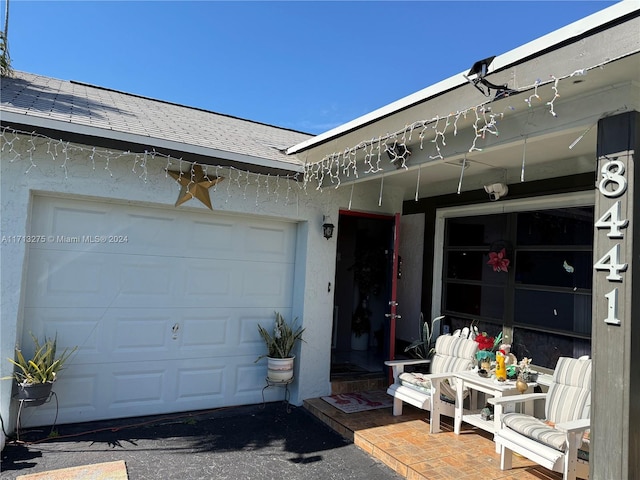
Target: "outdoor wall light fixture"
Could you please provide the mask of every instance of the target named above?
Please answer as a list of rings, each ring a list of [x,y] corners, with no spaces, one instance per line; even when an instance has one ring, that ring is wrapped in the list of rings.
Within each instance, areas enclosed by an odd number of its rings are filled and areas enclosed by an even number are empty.
[[[334,226],[331,222],[330,217],[328,216],[323,216],[323,223],[322,227],[323,231],[323,236],[328,240],[333,237]]]
[[[463,75],[469,82],[481,92],[484,96],[489,97],[492,89],[496,91],[495,100],[507,96],[508,96],[516,91],[508,88],[507,84],[501,85],[496,85],[490,82],[485,78],[488,73],[488,68],[496,56],[492,56],[474,63],[467,75]],[[475,74],[476,78],[469,78]],[[486,87],[486,90],[482,87]]]

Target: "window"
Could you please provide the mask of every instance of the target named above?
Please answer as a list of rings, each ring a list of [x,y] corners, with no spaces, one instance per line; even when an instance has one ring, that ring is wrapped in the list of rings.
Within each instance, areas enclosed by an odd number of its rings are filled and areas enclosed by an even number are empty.
[[[542,349],[558,350],[560,344],[564,355],[584,354],[589,348],[591,332],[591,301],[594,210],[592,206],[570,206],[566,208],[555,208],[469,216],[450,216],[444,219],[444,231],[441,310],[445,314],[468,323],[473,320],[486,324],[494,324],[498,331],[502,325],[513,328],[513,346],[517,356],[549,357],[550,367],[554,365],[557,358]],[[490,265],[490,251],[509,261],[502,263],[507,271]],[[521,352],[516,351],[519,343]]]

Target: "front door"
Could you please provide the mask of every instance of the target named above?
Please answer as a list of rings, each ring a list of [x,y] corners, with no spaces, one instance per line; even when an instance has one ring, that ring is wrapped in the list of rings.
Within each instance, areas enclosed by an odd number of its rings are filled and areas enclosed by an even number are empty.
[[[334,323],[332,349],[332,376],[385,372],[383,361],[394,357],[396,305],[396,283],[398,263],[397,251],[399,216],[377,215],[341,210],[338,227],[334,308]]]

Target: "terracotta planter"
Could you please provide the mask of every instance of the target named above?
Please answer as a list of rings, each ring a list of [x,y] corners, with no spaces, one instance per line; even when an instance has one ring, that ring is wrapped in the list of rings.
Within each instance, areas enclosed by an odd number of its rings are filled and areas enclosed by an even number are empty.
[[[287,358],[277,358],[267,357],[268,362],[267,365],[268,367],[267,378],[270,382],[279,383],[285,383],[291,381],[293,377],[293,369],[295,356]]]

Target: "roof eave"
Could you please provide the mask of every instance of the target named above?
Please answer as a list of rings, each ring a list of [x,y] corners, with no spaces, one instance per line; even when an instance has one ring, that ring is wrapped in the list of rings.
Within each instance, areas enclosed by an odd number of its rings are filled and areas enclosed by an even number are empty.
[[[640,10],[640,3],[633,0],[625,0],[525,44],[510,51],[495,57],[489,69],[489,73],[501,70],[509,66],[517,64],[540,55],[545,51],[565,42],[570,39],[578,38],[593,30],[634,12]],[[287,150],[287,154],[295,154],[324,143],[342,135],[406,109],[469,83],[464,76],[468,69],[458,74],[448,78],[346,123],[291,147]]]
[[[261,169],[280,171],[288,171],[294,173],[302,173],[304,169],[303,165],[269,159],[216,149],[203,147],[164,139],[101,128],[70,122],[44,118],[23,114],[18,114],[14,112],[2,111],[2,124],[12,124],[27,125],[31,127],[67,132],[78,135],[92,137],[98,137],[134,145],[148,145],[160,150],[183,152],[187,154],[218,159],[236,165],[244,165],[249,171],[252,166]]]

